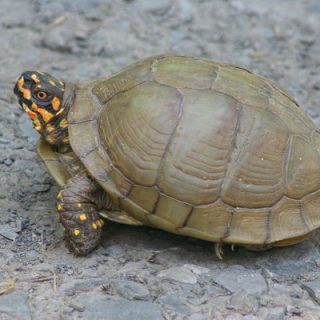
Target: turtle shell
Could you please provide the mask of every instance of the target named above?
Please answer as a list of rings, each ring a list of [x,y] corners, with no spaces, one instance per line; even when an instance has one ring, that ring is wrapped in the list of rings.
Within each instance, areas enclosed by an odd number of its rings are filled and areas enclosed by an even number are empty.
[[[90,173],[112,198],[118,208],[142,223],[171,232],[217,242],[256,245],[266,245],[308,234],[320,225],[320,133],[311,120],[301,111],[296,102],[273,82],[240,67],[181,56],[158,56],[136,63],[110,78],[80,83],[77,88],[75,102],[68,116],[70,141],[72,148]]]

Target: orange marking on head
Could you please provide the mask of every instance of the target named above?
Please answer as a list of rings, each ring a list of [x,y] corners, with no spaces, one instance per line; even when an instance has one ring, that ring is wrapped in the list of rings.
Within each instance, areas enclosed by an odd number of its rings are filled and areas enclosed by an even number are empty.
[[[45,122],[49,122],[49,119],[50,121],[53,117],[53,114],[52,114],[49,112],[43,109],[39,108],[37,109],[39,110],[37,110],[42,117]]]
[[[37,117],[36,113],[32,112],[33,111],[28,111],[27,113],[29,117],[33,120],[37,118]]]
[[[32,107],[31,105],[32,110],[37,111],[41,116],[45,122],[48,122],[52,117],[53,119],[53,114],[52,114],[44,109],[40,108],[35,104],[37,103],[32,103]]]
[[[25,99],[29,100],[30,98],[31,100],[31,92],[27,89],[23,87],[24,81],[23,77],[22,79],[21,77],[18,81],[18,88],[23,95]]]
[[[32,103],[31,108],[33,109],[31,110],[37,111],[38,109],[38,107],[36,103]]]
[[[54,110],[57,111],[59,109],[60,105],[60,100],[56,97],[54,97],[52,101],[52,105]]]

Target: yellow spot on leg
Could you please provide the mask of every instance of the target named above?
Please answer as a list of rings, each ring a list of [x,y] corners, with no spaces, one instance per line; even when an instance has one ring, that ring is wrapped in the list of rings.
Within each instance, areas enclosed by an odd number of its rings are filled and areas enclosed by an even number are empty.
[[[102,226],[100,220],[97,220],[96,223],[99,228],[103,227]]]
[[[74,229],[74,232],[73,232],[75,236],[79,236],[80,234],[80,230],[78,229]]]
[[[55,129],[55,127],[49,123],[49,124],[46,125],[46,130],[49,132],[53,132]]]
[[[57,198],[59,201],[62,197],[62,191],[60,191],[57,196]]]
[[[61,128],[66,128],[68,125],[67,119],[65,118],[59,123],[61,124],[59,124]]]
[[[80,204],[79,202],[77,205],[78,208],[81,208],[82,206],[81,202]]]
[[[100,219],[99,219],[101,226],[104,226],[104,220]]]
[[[97,227],[96,223],[92,223],[92,228],[96,230],[97,228]]]
[[[57,210],[60,211],[62,211],[63,210],[63,206],[60,204],[57,205]]]
[[[87,220],[87,215],[85,214],[81,214],[79,217],[80,221],[84,221]]]
[[[70,138],[66,137],[61,141],[65,144],[69,144],[69,139]]]

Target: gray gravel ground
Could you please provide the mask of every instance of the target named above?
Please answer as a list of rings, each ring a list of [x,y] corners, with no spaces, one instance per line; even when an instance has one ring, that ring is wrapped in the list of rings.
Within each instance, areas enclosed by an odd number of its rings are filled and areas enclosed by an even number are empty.
[[[106,223],[104,238],[100,247],[86,258],[76,258],[68,253],[62,242],[62,233],[54,208],[54,199],[58,190],[40,162],[35,152],[37,137],[26,117],[19,109],[12,93],[13,84],[22,70],[34,68],[49,72],[65,80],[74,81],[106,76],[132,62],[151,55],[172,52],[240,64],[260,74],[275,80],[293,96],[318,124],[320,124],[320,0],[276,0],[196,0],[134,0],[130,1],[110,0],[53,1],[45,0],[0,0],[0,111],[0,235],[0,290],[0,319],[105,319],[112,320],[177,319],[204,320],[208,319],[247,320],[261,319],[274,320],[320,319],[320,246],[319,234],[299,245],[257,253],[238,248],[233,252],[227,247],[224,260],[219,262],[215,256],[212,244],[168,234],[157,230]]]

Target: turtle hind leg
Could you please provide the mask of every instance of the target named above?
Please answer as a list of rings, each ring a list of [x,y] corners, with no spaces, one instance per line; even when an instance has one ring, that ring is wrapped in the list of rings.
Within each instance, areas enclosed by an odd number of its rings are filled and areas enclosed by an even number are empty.
[[[59,193],[57,197],[57,210],[59,215],[59,219],[65,229],[64,239],[67,247],[70,251],[79,256],[88,254],[91,251],[99,244],[102,232],[103,220],[99,219],[98,212],[106,202],[106,194],[98,185],[95,181],[90,178],[84,171],[69,179],[63,188]]]

